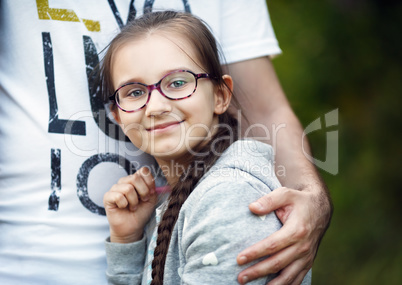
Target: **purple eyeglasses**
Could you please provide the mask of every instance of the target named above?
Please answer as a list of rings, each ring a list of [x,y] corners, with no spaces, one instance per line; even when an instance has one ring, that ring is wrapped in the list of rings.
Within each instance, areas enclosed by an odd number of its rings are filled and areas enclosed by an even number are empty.
[[[137,82],[133,82],[127,83],[119,87],[109,99],[114,100],[120,109],[125,112],[135,112],[144,108],[149,102],[151,94],[154,89],[158,90],[163,96],[171,100],[181,100],[189,97],[196,91],[198,79],[203,78],[211,78],[209,74],[204,73],[196,74],[187,70],[177,70],[167,74],[157,83],[149,85]]]

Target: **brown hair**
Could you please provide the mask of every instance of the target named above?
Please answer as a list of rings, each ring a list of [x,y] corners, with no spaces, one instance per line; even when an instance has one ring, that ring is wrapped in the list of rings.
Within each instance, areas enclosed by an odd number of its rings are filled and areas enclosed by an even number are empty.
[[[183,36],[192,47],[200,67],[210,74],[213,79],[213,83],[216,88],[227,88],[223,79],[223,72],[221,67],[219,53],[215,39],[204,22],[191,14],[171,11],[149,13],[129,23],[111,43],[101,65],[101,87],[104,100],[114,91],[110,73],[113,53],[122,45],[130,41],[141,38],[156,32],[162,32],[166,38],[179,34]],[[156,246],[152,263],[152,284],[163,284],[163,279],[165,263],[172,232],[183,204],[204,174],[216,162],[219,157],[238,137],[237,120],[227,111],[219,116],[219,125],[217,131],[208,143],[198,148],[192,158],[188,167],[181,176],[176,185],[171,185],[172,189],[165,212],[158,227],[158,233]],[[203,166],[201,172],[199,165],[201,158]],[[177,41],[172,37],[173,42]]]

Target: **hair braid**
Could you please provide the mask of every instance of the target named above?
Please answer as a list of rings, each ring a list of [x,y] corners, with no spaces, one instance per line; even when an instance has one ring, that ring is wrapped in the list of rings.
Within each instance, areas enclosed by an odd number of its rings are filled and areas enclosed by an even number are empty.
[[[200,161],[194,156],[186,172],[182,174],[178,183],[173,188],[169,198],[166,210],[158,227],[158,235],[154,252],[154,258],[152,262],[152,281],[151,285],[159,285],[163,284],[164,268],[172,232],[182,206],[196,185],[208,169],[215,164],[221,154],[238,138],[237,125],[237,120],[227,112],[220,116],[220,126],[216,133],[207,144],[197,151],[200,153],[208,153],[203,159],[204,166],[201,171],[197,165]],[[214,151],[211,150],[213,144]]]

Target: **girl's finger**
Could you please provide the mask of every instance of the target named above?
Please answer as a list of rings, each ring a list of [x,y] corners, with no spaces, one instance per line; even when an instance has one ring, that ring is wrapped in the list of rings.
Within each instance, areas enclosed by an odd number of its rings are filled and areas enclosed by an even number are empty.
[[[121,209],[126,208],[129,203],[124,194],[120,193],[122,192],[108,191],[110,192],[105,193],[103,202],[106,210],[111,209],[117,208]]]
[[[150,191],[150,187],[148,185],[145,180],[145,176],[140,173],[142,172],[138,171],[137,172],[132,175],[131,175],[129,184],[130,183],[132,185],[135,190],[135,191],[139,197],[138,197],[141,201],[146,202],[150,199],[150,195],[151,195]]]
[[[141,167],[137,172],[143,179],[145,183],[148,187],[151,195],[155,193],[155,180],[152,174],[150,169],[147,167]]]
[[[123,208],[128,206],[131,211],[134,211],[137,207],[139,203],[139,200],[138,195],[134,187],[131,183],[126,183],[128,184],[115,184],[111,189],[109,192],[119,193],[124,196],[124,198],[127,202],[124,207],[120,207],[118,208]]]

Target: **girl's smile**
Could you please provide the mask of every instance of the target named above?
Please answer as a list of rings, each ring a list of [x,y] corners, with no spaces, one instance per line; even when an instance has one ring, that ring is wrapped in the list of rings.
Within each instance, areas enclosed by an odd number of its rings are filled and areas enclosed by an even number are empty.
[[[164,131],[168,131],[178,126],[185,121],[183,120],[181,121],[175,121],[163,123],[159,123],[152,127],[147,128],[145,129],[149,132],[152,132],[156,134],[166,132]]]

